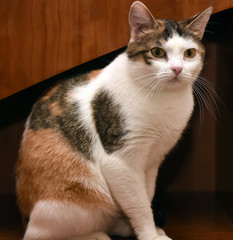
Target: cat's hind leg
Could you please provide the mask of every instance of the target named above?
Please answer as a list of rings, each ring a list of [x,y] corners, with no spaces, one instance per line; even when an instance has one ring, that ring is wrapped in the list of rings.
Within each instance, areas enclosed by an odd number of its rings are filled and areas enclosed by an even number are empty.
[[[111,228],[111,231],[109,231],[110,236],[111,235],[115,235],[123,237],[130,237],[135,235],[132,228],[131,224],[125,219],[121,218],[117,220]]]
[[[23,240],[90,240],[109,240],[110,238],[104,233],[106,228],[106,217],[101,210],[93,208],[91,209],[84,208],[77,205],[65,202],[61,202],[53,200],[45,200],[37,202],[33,209],[30,218]]]
[[[67,240],[111,240],[111,239],[108,235],[103,232],[98,232],[90,234],[84,236],[71,238]]]

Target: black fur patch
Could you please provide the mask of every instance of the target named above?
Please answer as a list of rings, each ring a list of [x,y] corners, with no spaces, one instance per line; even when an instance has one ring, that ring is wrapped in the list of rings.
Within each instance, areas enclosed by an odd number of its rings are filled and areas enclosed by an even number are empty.
[[[174,21],[168,20],[166,20],[165,23],[165,29],[163,33],[162,32],[162,37],[166,40],[168,40],[168,38],[172,37],[173,34],[176,33],[180,36],[182,36],[182,32],[183,33],[178,23]]]
[[[120,113],[120,105],[115,103],[110,95],[107,91],[102,90],[97,94],[93,100],[92,104],[93,112],[93,118],[95,123],[96,129],[100,137],[100,139],[105,150],[109,155],[115,151],[119,150],[125,146],[125,137],[128,132],[125,129],[125,123],[124,119]]]
[[[38,130],[42,128],[50,128],[53,126],[54,122],[54,118],[52,117],[50,112],[48,108],[48,104],[47,100],[46,102],[40,101],[42,102],[37,102],[34,106],[33,110],[31,114],[29,124],[29,128],[34,130]]]
[[[86,78],[86,74],[81,76],[66,80],[60,83],[58,90],[46,100],[41,100],[36,103],[30,117],[29,124],[29,128],[34,130],[38,130],[47,128],[51,128],[63,135],[66,139],[67,138],[71,146],[76,150],[80,151],[86,158],[91,159],[91,153],[90,149],[91,143],[91,135],[88,130],[82,124],[80,120],[78,103],[70,103],[65,100],[66,93],[75,86],[79,86],[82,84],[87,83]],[[50,113],[49,105],[54,102],[58,102],[59,106],[62,110],[61,114],[54,116]]]
[[[67,103],[65,112],[60,115],[56,117],[56,120],[62,133],[69,141],[69,142],[74,149],[76,149],[82,153],[86,158],[91,159],[91,152],[90,148],[92,143],[91,134],[88,129],[83,126],[81,121],[80,120],[79,111],[79,107],[77,103],[75,104],[68,104]]]

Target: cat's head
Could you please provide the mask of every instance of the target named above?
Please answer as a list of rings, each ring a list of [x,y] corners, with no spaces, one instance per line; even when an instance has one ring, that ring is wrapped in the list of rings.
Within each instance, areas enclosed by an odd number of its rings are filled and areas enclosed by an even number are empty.
[[[129,20],[131,32],[131,36],[129,44],[128,43],[127,53],[130,60],[130,71],[133,76],[134,80],[142,86],[151,88],[152,87],[156,88],[160,85],[169,88],[186,86],[193,83],[199,74],[202,68],[205,51],[201,41],[208,21],[212,11],[211,7],[187,20],[178,22],[164,19],[155,20],[150,12],[145,5],[138,1],[137,1],[132,4],[129,15]]]

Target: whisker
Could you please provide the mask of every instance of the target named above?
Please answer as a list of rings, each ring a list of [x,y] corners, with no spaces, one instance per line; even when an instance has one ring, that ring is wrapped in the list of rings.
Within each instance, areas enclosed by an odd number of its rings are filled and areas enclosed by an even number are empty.
[[[199,76],[200,77],[198,77],[196,82],[197,82],[203,86],[209,93],[213,99],[216,103],[216,104],[218,108],[218,103],[222,105],[224,105],[223,101],[222,101],[217,92],[217,90],[219,90],[213,83],[204,78]]]
[[[193,86],[197,87],[196,88],[196,92],[198,89],[199,95],[201,98],[206,107],[209,112],[213,117],[217,122],[217,118],[214,110],[215,109],[212,103],[212,102],[209,97],[206,93],[201,87],[203,86],[197,84]]]
[[[203,128],[204,118],[204,109],[201,96],[200,95],[199,91],[194,84],[193,88],[194,94],[198,103],[200,112],[200,124],[201,128]]]
[[[218,107],[216,100],[218,95],[214,95],[216,94],[215,90],[214,92],[213,89],[209,87],[210,86],[204,84],[204,82],[199,81],[199,78],[196,82],[196,84],[203,88],[203,90],[205,90],[208,94],[212,100],[214,104],[216,107],[217,109]]]
[[[160,90],[162,83],[162,82],[160,79],[159,81],[155,81],[153,85],[149,88],[147,94],[145,96],[144,101],[147,102],[147,101],[149,102],[152,97],[155,98],[158,94]]]
[[[216,90],[216,86],[211,82],[204,78],[198,75],[194,74],[186,73],[186,74],[190,80],[190,78],[194,80],[195,80],[193,86],[193,91],[199,106],[200,110],[200,121],[201,125],[203,124],[204,116],[204,105],[208,111],[213,117],[217,122],[217,117],[216,112],[216,110],[218,114],[220,114],[219,103],[223,104],[223,103]]]
[[[142,76],[135,78],[135,80],[141,79],[142,81],[138,82],[140,83],[140,87],[138,88],[137,92],[141,92],[140,91],[145,95],[145,101],[152,96],[155,97],[154,95],[156,95],[158,91],[159,87],[158,80],[159,79],[165,75],[167,76],[167,73],[165,72],[161,72],[159,73],[154,73],[146,74]]]
[[[136,78],[134,80],[142,79],[148,77],[152,76],[156,76],[156,73],[151,73],[149,74],[143,75]]]

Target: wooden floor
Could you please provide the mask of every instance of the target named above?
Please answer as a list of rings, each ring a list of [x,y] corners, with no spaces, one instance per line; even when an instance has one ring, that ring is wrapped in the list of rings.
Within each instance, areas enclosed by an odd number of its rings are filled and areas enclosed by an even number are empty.
[[[228,216],[221,203],[221,201],[217,200],[214,195],[204,194],[177,194],[167,197],[164,206],[166,210],[166,224],[164,228],[168,235],[174,240],[233,240],[233,223]],[[18,240],[22,238],[23,232],[20,226],[18,214],[14,213],[15,210],[5,207],[5,209],[2,204],[0,209],[3,214],[0,221],[0,240]],[[119,240],[124,238],[114,237],[113,240]],[[7,205],[6,200],[4,200],[3,204]]]
[[[233,240],[233,223],[228,216],[226,212],[216,199],[212,198],[209,198],[209,196],[197,196],[196,198],[192,199],[186,197],[182,198],[182,202],[189,201],[189,204],[185,203],[179,202],[178,207],[174,204],[174,208],[169,210],[169,213],[167,213],[167,220],[165,230],[168,236],[175,240]],[[176,200],[173,202],[177,204]],[[180,197],[177,198],[180,199]]]

